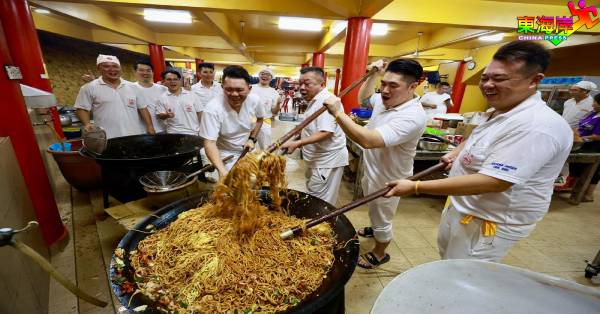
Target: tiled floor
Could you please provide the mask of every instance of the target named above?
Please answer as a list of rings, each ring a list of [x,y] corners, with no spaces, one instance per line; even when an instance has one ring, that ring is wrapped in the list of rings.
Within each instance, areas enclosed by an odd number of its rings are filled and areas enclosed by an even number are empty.
[[[597,203],[583,203],[575,208],[556,196],[553,200],[550,212],[538,226],[531,236],[511,250],[504,263],[573,280],[585,285],[600,287],[600,282],[596,277],[593,282],[584,277],[585,259],[592,259],[600,248],[600,193],[596,193]],[[378,295],[385,285],[398,274],[420,264],[439,259],[436,242],[437,228],[445,198],[429,197],[410,197],[401,200],[394,222],[394,238],[389,248],[392,261],[379,269],[370,271],[358,269],[346,286],[346,313],[368,313]],[[81,285],[88,286],[98,297],[107,298],[108,288],[105,272],[109,257],[119,238],[127,231],[111,218],[99,212],[98,193],[82,193],[66,188],[62,178],[55,178],[63,219],[72,231],[70,241],[60,250],[54,250],[52,261],[71,278]],[[93,308],[78,302],[60,287],[51,284],[50,313],[116,313],[119,306],[102,309]],[[305,191],[304,167],[296,151],[288,160],[288,179],[290,188]],[[356,229],[369,225],[366,205],[346,213]],[[352,200],[352,183],[343,182],[337,205],[344,205]],[[82,247],[88,250],[101,250],[101,254],[94,252],[94,261],[88,261],[83,266]],[[278,123],[273,132],[274,139],[290,128],[290,124]],[[372,248],[372,240],[361,239],[361,251]],[[82,230],[90,230],[95,239],[80,235]],[[89,217],[95,218],[96,228],[89,228]],[[85,226],[78,226],[77,222],[84,222]],[[92,263],[96,270],[89,270]]]

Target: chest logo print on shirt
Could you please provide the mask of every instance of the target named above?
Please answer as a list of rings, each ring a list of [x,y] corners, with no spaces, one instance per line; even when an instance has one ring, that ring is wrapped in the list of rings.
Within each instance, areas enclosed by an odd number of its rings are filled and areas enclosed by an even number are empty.
[[[192,112],[193,110],[193,106],[191,104],[187,104],[186,106],[185,104],[185,110],[188,112]]]
[[[135,107],[136,103],[136,99],[134,98],[128,98],[128,106],[133,107]]]
[[[462,164],[466,166],[468,166],[472,163],[473,159],[473,155],[471,153],[467,153],[463,156],[462,160]]]

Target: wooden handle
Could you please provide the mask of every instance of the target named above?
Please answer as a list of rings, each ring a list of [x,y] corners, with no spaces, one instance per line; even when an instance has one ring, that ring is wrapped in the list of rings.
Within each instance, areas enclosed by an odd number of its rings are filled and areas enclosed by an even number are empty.
[[[367,72],[367,73],[340,92],[338,96],[340,98],[344,96],[360,84],[364,82],[367,79],[374,74],[378,72],[378,68],[373,67],[372,69]]]
[[[197,171],[190,174],[186,176],[187,179],[191,178],[205,172],[213,171],[216,167],[212,164],[208,164]],[[224,163],[228,161],[234,157],[233,155],[230,155],[221,160]]]
[[[300,133],[302,130],[304,128],[313,121],[328,109],[324,106],[316,111],[291,130],[280,138],[267,149],[268,153],[273,153],[279,147],[290,139],[298,133]]]
[[[237,164],[250,150],[250,148],[249,147],[245,147],[240,156],[235,162],[231,169],[233,169]]]
[[[305,127],[328,109],[324,105],[291,130],[280,138],[266,150],[270,153],[272,153],[279,147],[301,131]],[[368,78],[377,72],[377,68],[372,68],[371,70],[340,92],[339,96],[340,98],[344,96]]]
[[[10,245],[32,259],[35,262],[45,271],[48,273],[64,287],[79,298],[91,304],[101,307],[105,307],[108,303],[104,301],[98,299],[90,295],[83,291],[70,281],[61,274],[42,256],[34,250],[28,246],[17,240],[12,240]]]
[[[340,215],[350,210],[372,201],[387,194],[393,187],[386,187],[354,201],[326,215],[310,220],[305,227],[307,229]],[[407,178],[407,180],[417,180],[437,172],[444,170],[447,165],[446,163],[440,162],[438,164]],[[284,239],[286,239],[302,233],[302,226],[298,226],[285,231],[280,236]]]

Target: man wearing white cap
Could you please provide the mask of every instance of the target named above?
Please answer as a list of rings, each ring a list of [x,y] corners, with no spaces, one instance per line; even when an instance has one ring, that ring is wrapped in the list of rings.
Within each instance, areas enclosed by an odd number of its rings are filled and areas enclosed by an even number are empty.
[[[258,135],[257,142],[261,149],[266,149],[272,144],[271,133],[271,125],[273,121],[273,116],[277,114],[280,110],[281,99],[278,92],[273,88],[269,86],[270,83],[274,76],[271,68],[263,68],[259,73],[259,83],[252,85],[251,94],[258,96],[260,103],[264,108],[265,114],[264,122]]]
[[[562,115],[569,124],[572,129],[576,129],[580,120],[592,111],[593,98],[590,96],[590,92],[596,89],[597,87],[595,83],[588,81],[580,81],[570,87],[569,91],[572,98],[565,101]]]
[[[86,130],[90,127],[90,111],[94,116],[94,123],[105,130],[108,138],[140,134],[145,132],[140,126],[140,116],[147,133],[155,134],[150,115],[144,103],[140,99],[139,91],[128,81],[121,79],[121,68],[119,60],[114,56],[100,54],[97,59],[97,67],[101,74],[99,78],[82,86],[77,97],[75,105],[77,115]]]
[[[572,129],[577,133],[579,121],[592,111],[593,98],[589,93],[597,88],[595,83],[588,81],[581,81],[569,87],[569,94],[573,97],[565,101],[562,115]],[[556,187],[555,190],[558,191],[570,188],[573,182],[573,178],[569,178],[569,168],[567,162],[562,169],[560,175],[555,182]]]

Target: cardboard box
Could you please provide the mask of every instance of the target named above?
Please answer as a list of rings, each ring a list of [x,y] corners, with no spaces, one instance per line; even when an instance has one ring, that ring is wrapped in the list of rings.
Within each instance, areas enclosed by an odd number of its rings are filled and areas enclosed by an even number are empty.
[[[37,264],[17,250],[9,246],[0,248],[0,277],[2,281],[0,285],[0,313],[48,313],[49,284],[49,275],[40,268]],[[5,227],[16,229],[24,227],[30,220],[36,220],[34,209],[10,140],[6,137],[0,137],[0,178],[0,228]],[[39,228],[33,228],[26,232],[18,234],[16,238],[32,248],[46,258],[48,258],[49,253],[43,241]]]

